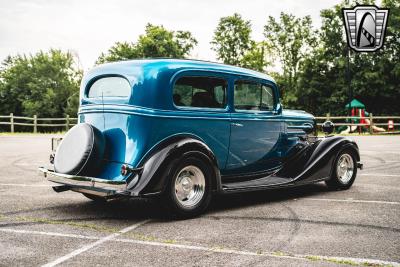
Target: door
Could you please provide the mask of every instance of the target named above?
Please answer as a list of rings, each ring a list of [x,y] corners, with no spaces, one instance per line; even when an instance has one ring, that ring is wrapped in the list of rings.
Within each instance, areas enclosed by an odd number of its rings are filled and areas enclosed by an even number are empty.
[[[227,164],[227,175],[236,175],[254,173],[267,172],[281,165],[281,161],[279,143],[282,126],[281,111],[276,109],[278,105],[276,87],[265,83],[243,80],[235,81],[234,88],[234,109],[231,115],[231,132],[229,152]]]
[[[191,134],[200,138],[208,145],[215,155],[220,169],[224,169],[226,164],[229,144],[230,118],[230,113],[227,108],[227,99],[228,81],[224,75],[208,71],[206,72],[195,71],[181,73],[175,80],[173,88],[173,102],[176,109],[175,114],[180,118],[165,119],[156,124],[163,129],[158,131],[168,136],[179,133]],[[165,123],[165,127],[161,126]]]

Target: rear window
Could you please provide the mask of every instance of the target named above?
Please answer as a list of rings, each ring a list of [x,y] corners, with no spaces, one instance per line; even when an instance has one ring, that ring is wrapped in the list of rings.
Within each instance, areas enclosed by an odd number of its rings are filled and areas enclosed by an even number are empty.
[[[219,78],[209,77],[182,77],[177,80],[174,86],[173,91],[173,101],[176,106],[187,107],[219,108],[226,108],[226,103],[227,81],[223,79]]]
[[[97,80],[90,86],[88,94],[88,98],[115,97],[129,97],[131,92],[131,88],[129,82],[125,78],[119,77],[105,77]]]

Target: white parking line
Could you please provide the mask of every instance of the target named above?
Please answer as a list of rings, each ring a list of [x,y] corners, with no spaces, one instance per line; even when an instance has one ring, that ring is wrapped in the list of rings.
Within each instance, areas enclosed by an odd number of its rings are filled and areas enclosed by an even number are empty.
[[[313,260],[324,260],[333,262],[342,261],[349,261],[361,265],[373,265],[371,264],[394,266],[399,267],[400,263],[396,262],[392,262],[374,259],[362,258],[341,257],[329,256],[314,255],[294,254],[283,253],[265,252],[256,252],[237,250],[233,249],[215,248],[202,246],[198,246],[178,244],[163,243],[159,242],[151,241],[146,241],[127,239],[116,239],[112,241],[145,245],[167,247],[173,248],[193,250],[197,250],[209,252],[214,252],[227,254],[231,254],[251,256],[259,256],[279,258],[285,258],[303,260],[309,260],[310,258]]]
[[[377,150],[361,150],[361,152],[377,153],[379,153],[381,149],[382,148],[377,148]],[[385,148],[384,152],[387,153],[392,153],[396,154],[400,153],[398,150],[386,150]]]
[[[140,222],[133,225],[125,228],[116,233],[107,236],[100,239],[93,243],[84,246],[76,250],[75,250],[68,254],[53,261],[42,266],[43,267],[51,267],[55,266],[76,256],[95,247],[113,239],[114,239],[122,234],[126,233],[139,227],[143,225],[148,222],[149,222],[149,220],[145,220],[145,221]]]
[[[278,252],[280,253],[268,252],[255,252],[231,249],[217,248],[202,246],[167,243],[152,241],[147,241],[128,239],[120,239],[115,237],[111,238],[106,237],[102,238],[90,236],[71,234],[66,234],[50,232],[34,231],[20,230],[4,228],[0,228],[0,232],[5,232],[36,235],[42,235],[60,237],[65,237],[81,239],[99,240],[94,243],[80,249],[81,253],[89,249],[106,241],[135,244],[170,248],[192,250],[229,254],[250,256],[263,257],[285,258],[289,259],[302,260],[325,261],[331,262],[348,261],[360,265],[384,265],[400,267],[400,263],[374,259],[362,258],[339,257],[333,256],[312,255],[306,254],[293,254]],[[53,266],[77,255],[76,253],[67,258],[65,257],[75,252],[73,252],[44,266]],[[123,231],[127,232],[136,228],[149,221],[145,221],[124,229],[115,234],[121,235]],[[81,250],[86,247],[90,247],[83,251]],[[102,240],[107,238],[107,240],[103,241]],[[62,261],[59,259],[65,259]]]
[[[94,237],[82,235],[70,234],[66,234],[53,232],[35,231],[27,230],[23,230],[4,228],[0,228],[0,232],[17,233],[25,234],[38,235],[43,235],[59,237],[78,238],[83,239],[87,239],[96,240],[100,239],[98,237]]]
[[[0,186],[7,186],[24,187],[49,187],[52,185],[46,184],[22,184],[6,183],[0,183]]]
[[[13,166],[36,166],[34,167],[42,165],[43,163],[44,162],[31,163],[33,162],[28,163],[24,162],[16,162],[18,163],[14,163]]]
[[[387,177],[400,177],[400,175],[396,174],[386,174],[370,173],[361,173],[357,175],[364,176],[372,176]]]
[[[369,200],[365,200],[347,199],[339,199],[321,198],[301,198],[301,200],[318,201],[336,202],[340,202],[359,203],[383,204],[396,205],[400,205],[400,202],[388,201]]]

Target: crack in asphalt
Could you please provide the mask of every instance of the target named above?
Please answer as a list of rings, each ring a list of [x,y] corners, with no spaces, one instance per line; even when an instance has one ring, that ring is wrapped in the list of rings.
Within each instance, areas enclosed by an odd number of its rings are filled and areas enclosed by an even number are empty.
[[[373,225],[365,224],[358,224],[339,222],[319,221],[315,220],[303,219],[283,218],[275,217],[264,217],[242,216],[228,216],[230,215],[225,216],[221,216],[207,215],[209,216],[204,216],[201,218],[207,218],[220,220],[221,219],[230,219],[234,220],[238,219],[249,220],[274,221],[281,222],[294,222],[298,221],[300,223],[305,223],[323,225],[346,226],[366,228],[380,230],[395,232],[397,233],[400,232],[400,229],[398,228],[389,227]]]
[[[365,157],[365,158],[369,158],[374,159],[380,162],[380,164],[378,165],[364,165],[364,170],[386,170],[390,165],[390,168],[396,167],[400,167],[400,163],[386,162],[386,160],[381,157],[378,156],[364,155],[362,153],[361,158],[362,159]],[[364,160],[360,160],[362,161]]]
[[[400,266],[398,262],[374,259],[362,258],[355,258],[332,256],[327,256],[303,254],[298,254],[283,252],[259,251],[239,250],[220,247],[212,247],[205,245],[190,245],[175,243],[152,241],[147,241],[131,239],[125,239],[117,238],[118,236],[135,229],[146,222],[138,223],[135,225],[125,228],[114,234],[104,237],[97,237],[85,235],[65,234],[37,231],[9,229],[0,229],[0,231],[13,233],[42,235],[53,236],[62,236],[72,238],[98,240],[95,242],[87,245],[50,263],[50,266],[54,266],[101,244],[108,241],[113,242],[128,243],[140,245],[146,245],[158,247],[165,247],[169,248],[193,250],[206,252],[204,255],[208,256],[214,253],[220,253],[234,255],[246,256],[269,257],[302,260],[313,262],[329,262],[337,264],[373,266]]]
[[[381,157],[377,156],[367,155],[361,154],[361,157],[364,157],[374,159],[381,162],[382,163],[386,163],[386,161]]]
[[[288,247],[292,241],[297,235],[300,229],[301,225],[301,221],[297,214],[293,209],[288,206],[284,204],[282,204],[283,207],[288,210],[291,216],[291,222],[293,222],[293,228],[290,233],[286,242],[287,243],[282,243],[282,244],[278,246],[277,251],[281,251]]]
[[[23,157],[18,157],[17,159],[12,161],[9,165],[19,170],[29,171],[30,172],[35,171],[40,164],[36,167],[33,168],[23,164],[19,164],[17,163],[24,162],[31,162],[34,155],[42,155],[42,153],[33,153]],[[43,162],[43,164],[47,164],[47,162]]]

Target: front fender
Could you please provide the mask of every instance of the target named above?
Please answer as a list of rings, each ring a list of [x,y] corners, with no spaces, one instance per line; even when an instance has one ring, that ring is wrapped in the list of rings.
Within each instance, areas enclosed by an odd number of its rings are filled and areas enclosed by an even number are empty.
[[[360,156],[357,144],[352,140],[345,137],[337,136],[331,136],[319,140],[311,144],[303,145],[299,150],[295,152],[293,158],[289,158],[278,175],[291,178],[292,182],[297,184],[308,183],[315,181],[324,180],[328,179],[331,174],[334,161],[339,152],[345,149],[352,149],[355,155],[358,163],[360,160]]]
[[[132,196],[142,196],[158,194],[162,193],[166,186],[172,163],[181,157],[185,152],[194,152],[212,165],[215,175],[212,186],[213,190],[217,190],[221,188],[221,180],[217,160],[214,154],[208,146],[202,140],[190,135],[176,135],[162,141],[151,150],[141,161],[138,166],[138,168],[143,168],[137,180],[128,185],[128,190],[130,190]]]

